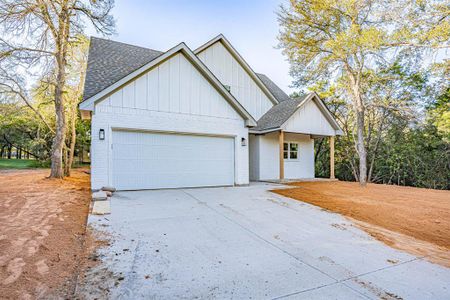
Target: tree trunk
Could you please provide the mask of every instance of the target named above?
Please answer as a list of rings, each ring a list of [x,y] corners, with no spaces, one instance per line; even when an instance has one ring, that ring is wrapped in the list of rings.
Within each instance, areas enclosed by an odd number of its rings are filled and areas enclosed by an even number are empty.
[[[365,124],[365,108],[360,91],[359,86],[359,79],[360,75],[353,75],[348,68],[348,70],[351,88],[351,92],[353,100],[353,106],[354,112],[356,116],[357,138],[356,146],[358,154],[359,160],[359,181],[361,186],[366,186],[367,182],[367,156],[365,144],[365,138],[364,134]]]
[[[10,159],[11,159],[12,153],[12,146],[10,143],[7,148],[7,158]]]
[[[359,181],[361,186],[365,186],[367,182],[367,157],[364,138],[364,107],[356,107],[357,131],[357,148],[359,159]]]
[[[323,138],[321,139],[320,139],[317,145],[317,147],[315,147],[316,151],[315,153],[314,162],[316,162],[321,152],[321,149],[324,142],[324,138]]]
[[[75,147],[76,143],[76,112],[72,115],[71,124],[71,136],[70,147],[68,151],[68,158],[65,167],[65,174],[66,176],[70,176],[74,158]]]
[[[73,101],[71,109],[71,137],[69,154],[68,163],[66,166],[66,170],[65,171],[66,176],[70,176],[70,172],[73,164],[76,142],[76,123],[78,116],[77,111],[78,105],[78,101],[71,100]],[[81,93],[82,93],[82,90],[85,79],[85,71],[83,71],[80,75],[80,80],[77,87],[77,91]]]
[[[377,157],[378,150],[382,135],[383,130],[383,126],[385,118],[385,113],[383,113],[382,119],[381,119],[379,128],[378,129],[377,138],[375,144],[374,150],[372,156],[368,173],[367,181],[370,182],[372,182],[372,176],[375,163],[375,161]]]
[[[66,63],[69,29],[70,24],[69,20],[70,16],[68,14],[67,7],[63,7],[61,14],[58,19],[59,23],[58,34],[55,38],[56,42],[56,57],[57,73],[55,91],[55,103],[56,125],[55,136],[53,142],[51,154],[51,169],[50,178],[64,178],[63,161],[63,149],[65,140],[66,128],[64,98],[64,89],[66,82]]]
[[[55,103],[56,123],[56,127],[55,136],[53,141],[51,157],[51,169],[50,178],[63,178],[63,163],[62,159],[64,142],[65,138],[65,115],[63,101],[63,90],[65,83],[64,64],[62,61],[58,63],[58,70],[57,81],[55,91]]]

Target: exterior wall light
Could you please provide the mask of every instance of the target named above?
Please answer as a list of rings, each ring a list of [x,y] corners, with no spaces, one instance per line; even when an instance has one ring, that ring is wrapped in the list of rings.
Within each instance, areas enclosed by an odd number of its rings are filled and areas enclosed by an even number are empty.
[[[105,138],[105,131],[104,129],[100,129],[99,132],[99,140],[104,140]]]
[[[247,141],[243,136],[241,139],[241,146],[246,146],[247,145]]]

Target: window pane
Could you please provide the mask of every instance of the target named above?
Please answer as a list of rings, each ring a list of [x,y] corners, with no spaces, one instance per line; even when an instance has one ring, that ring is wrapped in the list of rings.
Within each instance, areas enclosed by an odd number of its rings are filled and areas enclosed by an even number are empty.
[[[289,150],[289,146],[288,143],[284,143],[283,147],[284,149],[284,151],[288,151]]]
[[[288,152],[284,152],[284,159],[288,159]]]
[[[290,159],[297,159],[297,151],[291,151],[290,154]]]
[[[293,151],[298,151],[298,144],[296,143],[291,143],[290,146],[290,150]]]

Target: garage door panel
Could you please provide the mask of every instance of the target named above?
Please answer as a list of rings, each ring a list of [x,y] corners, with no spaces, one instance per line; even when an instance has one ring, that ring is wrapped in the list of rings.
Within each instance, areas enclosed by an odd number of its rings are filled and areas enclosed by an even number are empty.
[[[234,185],[234,139],[226,137],[217,137],[174,134],[152,133],[121,131],[113,131],[113,162],[112,171],[113,183],[116,188],[123,190],[167,188],[226,185]]]

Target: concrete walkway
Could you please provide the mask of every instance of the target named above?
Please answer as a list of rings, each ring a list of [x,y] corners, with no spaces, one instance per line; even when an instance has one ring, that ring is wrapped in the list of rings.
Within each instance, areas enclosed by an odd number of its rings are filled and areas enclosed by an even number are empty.
[[[260,183],[244,187],[214,188],[125,192],[116,192],[111,201],[112,214],[106,217],[91,216],[89,220],[90,225],[111,235],[114,241],[101,251],[101,264],[88,273],[88,283],[98,290],[98,285],[109,292],[108,298],[118,299],[331,299],[450,299],[450,270],[386,246],[355,227],[342,216],[324,211],[311,205],[279,196],[267,191],[281,186]],[[90,290],[85,286],[79,289],[85,292]]]

